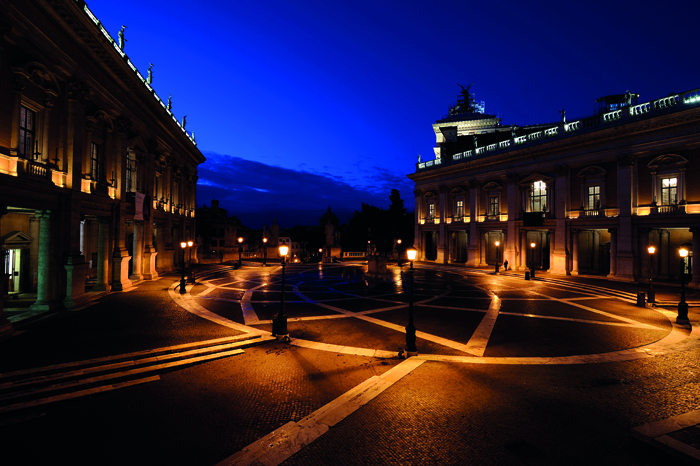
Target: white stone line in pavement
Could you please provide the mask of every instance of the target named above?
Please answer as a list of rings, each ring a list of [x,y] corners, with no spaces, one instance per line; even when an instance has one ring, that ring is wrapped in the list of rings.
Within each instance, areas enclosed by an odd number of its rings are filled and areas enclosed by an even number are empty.
[[[253,335],[269,335],[270,332],[257,329],[240,324],[224,318],[208,310],[195,302],[196,297],[190,294],[192,285],[187,286],[187,293],[182,295],[175,291],[175,287],[179,285],[179,281],[173,284],[168,290],[169,295],[174,302],[189,312],[216,323],[246,333]]]
[[[203,297],[205,296],[217,288],[216,287],[207,283],[206,284],[207,288],[198,294],[197,297]]]
[[[481,357],[484,353],[499,314],[499,310],[501,305],[501,300],[495,295],[488,310],[470,339],[466,346],[466,352]]]
[[[297,423],[292,422],[288,423],[230,457],[217,464],[217,466],[241,466],[256,465],[277,466],[325,433],[333,426],[368,403],[403,377],[425,362],[410,359],[401,363],[380,376],[374,376],[332,401]]]
[[[251,298],[254,290],[264,285],[261,285],[245,291],[241,301],[241,308],[243,315],[245,325],[251,325],[260,323],[259,319],[251,303]]]
[[[634,328],[640,328],[647,329],[647,326],[643,326],[641,323],[633,324],[619,322],[599,321],[591,320],[568,318],[562,317],[541,315],[517,313],[518,312],[500,312],[501,315],[509,315],[523,317],[536,318],[550,320],[557,320],[574,322],[581,323],[586,323],[613,326],[618,326]],[[659,328],[654,328],[657,330],[662,330]]]
[[[339,319],[343,319],[352,317],[354,316],[342,314],[337,315],[326,315],[316,316],[294,317],[288,317],[287,320],[289,322],[298,322],[320,320]],[[260,320],[258,324],[271,324],[273,320]]]
[[[477,357],[430,355],[419,355],[415,358],[433,361],[485,364],[539,365],[562,365],[619,362],[660,356],[668,353],[700,348],[700,327],[694,326],[690,336],[684,327],[673,324],[673,329],[665,338],[641,347],[606,353],[559,357]]]

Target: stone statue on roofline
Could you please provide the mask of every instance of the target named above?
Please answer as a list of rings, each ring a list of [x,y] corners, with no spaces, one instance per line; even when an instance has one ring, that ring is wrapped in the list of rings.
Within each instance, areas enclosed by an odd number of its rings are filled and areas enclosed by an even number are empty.
[[[147,78],[146,80],[147,84],[151,85],[153,79],[152,70],[153,64],[151,63],[149,63],[148,73]]]
[[[418,153],[418,163],[421,163],[422,162],[421,157],[420,153],[419,155]]]
[[[124,31],[127,27],[124,25],[122,25],[121,29],[118,34],[119,42],[119,47],[122,51],[124,50],[125,42],[127,41],[124,37]]]
[[[186,119],[187,115],[183,116],[182,125],[183,129],[187,128],[186,127]]]
[[[172,96],[170,95],[168,99],[167,105],[167,109],[170,113],[172,109],[172,102],[171,100]]]
[[[561,111],[558,112],[561,114],[561,122],[562,124],[566,123],[566,113],[564,108],[563,107]]]

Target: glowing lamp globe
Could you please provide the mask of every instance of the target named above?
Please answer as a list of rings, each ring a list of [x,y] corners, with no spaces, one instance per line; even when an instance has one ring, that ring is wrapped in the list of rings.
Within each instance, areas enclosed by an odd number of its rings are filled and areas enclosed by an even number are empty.
[[[417,251],[415,248],[410,248],[406,251],[408,259],[408,260],[413,261],[414,261],[416,257]]]
[[[289,248],[285,245],[281,245],[280,247],[279,245],[279,252],[281,256],[286,257],[288,253]]]

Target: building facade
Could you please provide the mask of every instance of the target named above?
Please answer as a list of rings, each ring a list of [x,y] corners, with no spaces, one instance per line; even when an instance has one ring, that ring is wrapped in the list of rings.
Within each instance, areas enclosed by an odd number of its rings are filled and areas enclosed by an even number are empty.
[[[700,143],[700,89],[676,94],[661,99],[638,103],[638,95],[629,93],[598,98],[596,115],[567,123],[563,110],[560,122],[526,127],[502,126],[496,117],[478,112],[468,91],[447,117],[433,124],[436,135],[435,160],[419,161],[415,172],[407,176],[415,182],[415,245],[422,260],[478,266],[493,265],[507,260],[511,268],[525,269],[533,267],[555,274],[592,274],[625,281],[648,280],[651,272],[654,278],[678,279],[682,270],[692,275],[691,287],[700,284],[700,265],[691,259],[700,252],[700,182]],[[679,249],[688,249],[689,257],[681,260]],[[648,251],[648,246],[656,247],[653,256]]]
[[[194,239],[194,214],[198,165],[205,160],[194,141],[151,87],[152,77],[144,78],[82,0],[36,0],[16,2],[2,0],[0,18],[0,164],[0,242],[7,293],[37,292],[34,310],[73,309],[86,297],[86,291],[125,290],[135,281],[154,278],[178,265],[178,241]]]

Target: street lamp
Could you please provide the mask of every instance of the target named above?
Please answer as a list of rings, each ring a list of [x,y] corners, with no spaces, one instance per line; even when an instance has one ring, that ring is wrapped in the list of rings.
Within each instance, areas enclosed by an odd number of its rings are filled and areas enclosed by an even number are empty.
[[[185,294],[186,292],[185,269],[185,248],[187,247],[187,243],[185,242],[181,242],[180,244],[182,252],[182,273],[180,283],[180,294]]]
[[[408,324],[405,329],[406,331],[406,344],[405,353],[406,357],[417,355],[416,338],[416,330],[413,319],[413,302],[412,298],[414,269],[413,268],[413,262],[416,258],[417,250],[412,247],[406,250],[407,256],[410,263],[409,274],[410,279],[409,290],[409,319]]]
[[[688,317],[688,306],[685,300],[685,289],[684,285],[685,279],[685,259],[688,255],[688,250],[684,248],[679,250],[680,260],[680,272],[681,290],[680,301],[678,305],[678,314],[677,318],[676,323],[684,325],[690,324]]]
[[[495,242],[496,250],[496,258],[495,273],[498,274],[500,269],[499,258],[499,250],[500,242],[498,241]]]
[[[649,282],[648,297],[647,302],[651,304],[651,303],[655,303],[655,293],[653,287],[653,270],[652,263],[653,255],[655,252],[655,247],[649,245],[648,249],[649,257]]]
[[[531,274],[530,272],[531,278],[534,278],[535,276],[534,255],[534,249],[536,245],[535,241],[530,243],[531,251]]]
[[[263,241],[263,266],[266,266],[267,244],[268,240],[268,238],[264,237],[262,241]]]
[[[187,242],[187,245],[189,249],[189,270],[190,268],[189,281],[190,283],[195,284],[194,270],[193,269],[191,260],[192,252],[192,248],[194,244],[195,243],[191,240]]]
[[[239,256],[238,267],[241,268],[242,266],[242,261],[241,257],[242,253],[243,246],[242,248],[243,237],[239,237],[238,239],[239,247]]]
[[[273,321],[273,336],[277,337],[278,341],[290,341],[287,328],[287,318],[284,312],[285,300],[285,259],[288,253],[288,246],[284,245],[279,245],[279,253],[281,258],[282,274],[282,281],[281,304],[280,310],[278,316]]]

